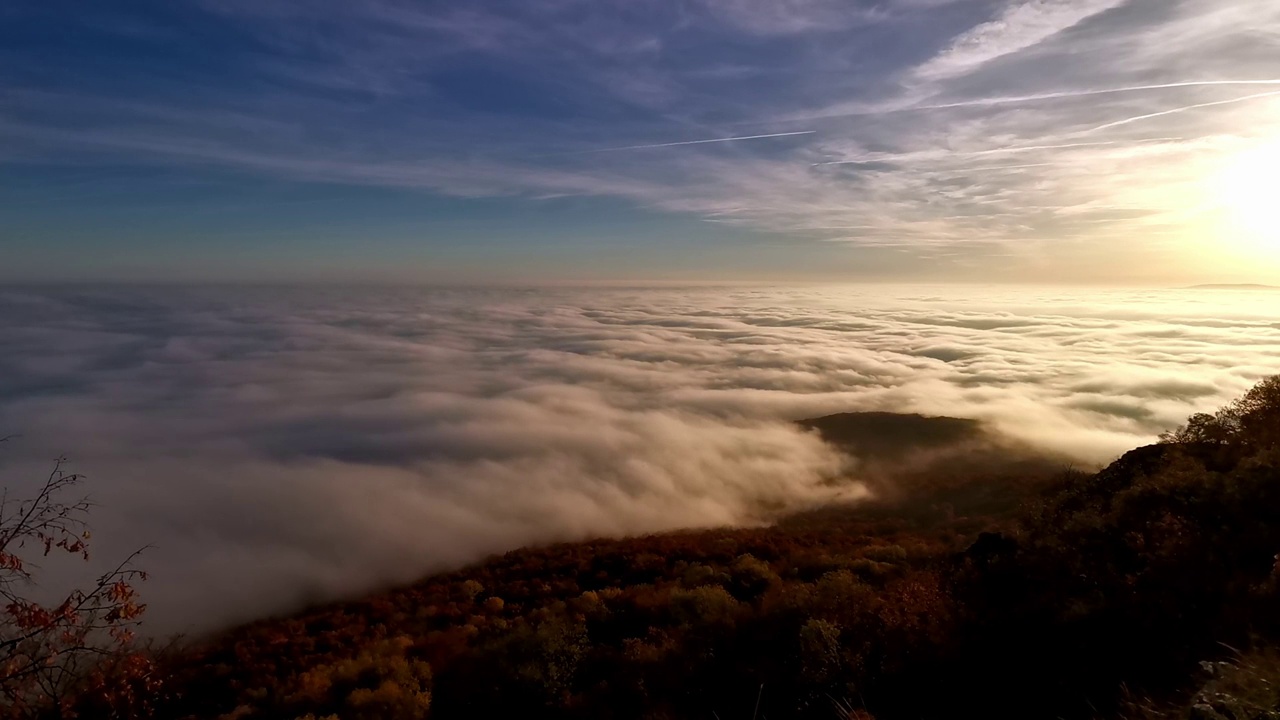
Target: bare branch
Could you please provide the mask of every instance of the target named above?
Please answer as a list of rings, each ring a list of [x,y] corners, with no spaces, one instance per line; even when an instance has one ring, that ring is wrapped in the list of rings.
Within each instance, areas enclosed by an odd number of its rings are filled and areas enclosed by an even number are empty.
[[[86,520],[92,504],[85,498],[65,502],[61,496],[81,482],[82,475],[65,472],[65,459],[59,458],[39,489],[30,499],[13,501],[7,488],[0,499],[0,713],[5,717],[35,716],[52,709],[63,709],[93,681],[105,693],[118,679],[127,685],[132,681],[123,675],[109,683],[101,680],[102,668],[129,669],[150,673],[149,664],[123,661],[131,656],[129,645],[146,606],[137,601],[133,584],[146,579],[146,574],[132,565],[147,547],[134,552],[99,577],[88,588],[70,590],[60,602],[46,605],[23,597],[22,588],[32,583],[39,568],[26,555],[47,556],[56,550],[88,558],[89,535]]]

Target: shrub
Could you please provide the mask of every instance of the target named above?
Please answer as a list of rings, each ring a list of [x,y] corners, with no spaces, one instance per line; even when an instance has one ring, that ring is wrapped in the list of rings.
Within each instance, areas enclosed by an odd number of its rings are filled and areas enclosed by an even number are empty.
[[[735,595],[742,599],[752,599],[757,597],[774,585],[780,582],[780,578],[771,568],[769,564],[749,554],[745,554],[737,557],[730,567],[731,586]]]
[[[386,717],[401,720],[420,720],[427,717],[431,701],[431,671],[428,663],[408,657],[406,653],[412,644],[411,638],[401,637],[368,647],[355,656],[313,668],[297,678],[295,690],[285,701],[296,713],[307,712],[318,715],[335,714],[347,720],[381,720]]]
[[[801,627],[799,633],[799,663],[802,682],[812,685],[823,685],[831,681],[840,669],[841,659],[840,628],[836,624],[818,619],[809,619]]]

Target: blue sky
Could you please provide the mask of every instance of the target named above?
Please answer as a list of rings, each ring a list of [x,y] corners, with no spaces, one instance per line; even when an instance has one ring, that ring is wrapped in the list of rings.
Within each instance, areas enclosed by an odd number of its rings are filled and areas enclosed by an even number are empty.
[[[0,234],[2,279],[399,281],[718,280],[1258,281],[1280,279],[1280,224],[1251,189],[1280,179],[1256,159],[1280,155],[1280,2],[1257,0],[578,0],[448,2],[211,0],[115,3],[15,2],[0,8]]]

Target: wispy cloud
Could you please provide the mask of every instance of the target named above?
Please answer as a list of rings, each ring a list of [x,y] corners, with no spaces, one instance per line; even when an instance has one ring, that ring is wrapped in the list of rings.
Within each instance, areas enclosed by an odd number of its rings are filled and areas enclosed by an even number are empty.
[[[702,0],[702,4],[713,17],[721,20],[736,28],[757,35],[790,35],[806,33],[834,33],[854,25],[874,23],[891,18],[905,5],[911,7],[911,2],[883,3],[858,0]],[[939,0],[937,4],[949,1]]]
[[[518,6],[494,2],[416,5],[391,2],[340,4],[302,23],[303,4],[217,1],[200,18],[233,38],[215,76],[179,83],[161,66],[148,67],[125,89],[103,80],[96,96],[77,90],[96,70],[48,57],[48,72],[73,79],[55,87],[37,87],[14,69],[33,64],[16,49],[3,51],[6,100],[0,127],[6,157],[28,163],[162,166],[194,173],[230,169],[295,182],[410,188],[455,197],[612,197],[661,213],[678,213],[794,238],[871,245],[1005,247],[1011,252],[1077,253],[1122,239],[1139,244],[1190,227],[1198,184],[1226,154],[1260,141],[1280,116],[1274,64],[1280,9],[1260,0],[1026,0],[999,4],[933,0],[854,3],[800,0],[782,5],[742,0],[657,5],[577,0]]]
[[[882,153],[857,158],[813,163],[815,167],[819,166],[852,164],[861,165],[896,160],[918,160],[927,157],[935,159],[942,158],[979,157],[998,154],[1008,154],[1089,147],[1109,146],[1119,144],[1112,141],[1102,142],[1080,142],[1045,145],[1027,145],[1003,147],[966,152],[935,151],[923,153],[892,154]]]
[[[967,30],[953,41],[947,49],[915,69],[914,75],[925,80],[945,80],[966,74],[990,62],[1028,49],[1094,16],[1125,4],[1129,0],[1020,0],[1011,3],[994,19]]]
[[[811,122],[822,120],[920,113],[927,113],[932,111],[995,108],[1002,106],[1031,105],[1060,100],[1082,99],[1099,96],[1135,94],[1150,94],[1160,91],[1206,88],[1262,86],[1280,86],[1280,79],[1258,79],[1187,81],[1147,85],[1071,89],[1027,94],[981,96],[940,102],[935,94],[921,94],[916,91],[885,100],[867,101],[855,101],[822,109],[770,118],[769,123]],[[749,123],[760,124],[759,118]]]

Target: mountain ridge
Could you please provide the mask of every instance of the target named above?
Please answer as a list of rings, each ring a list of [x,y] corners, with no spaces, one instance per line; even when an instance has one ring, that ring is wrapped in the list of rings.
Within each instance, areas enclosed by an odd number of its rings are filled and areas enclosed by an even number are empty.
[[[1280,286],[1276,286],[1264,284],[1248,283],[1241,283],[1235,284],[1229,283],[1221,284],[1202,284],[1190,286],[1183,289],[1196,290],[1280,290]]]

